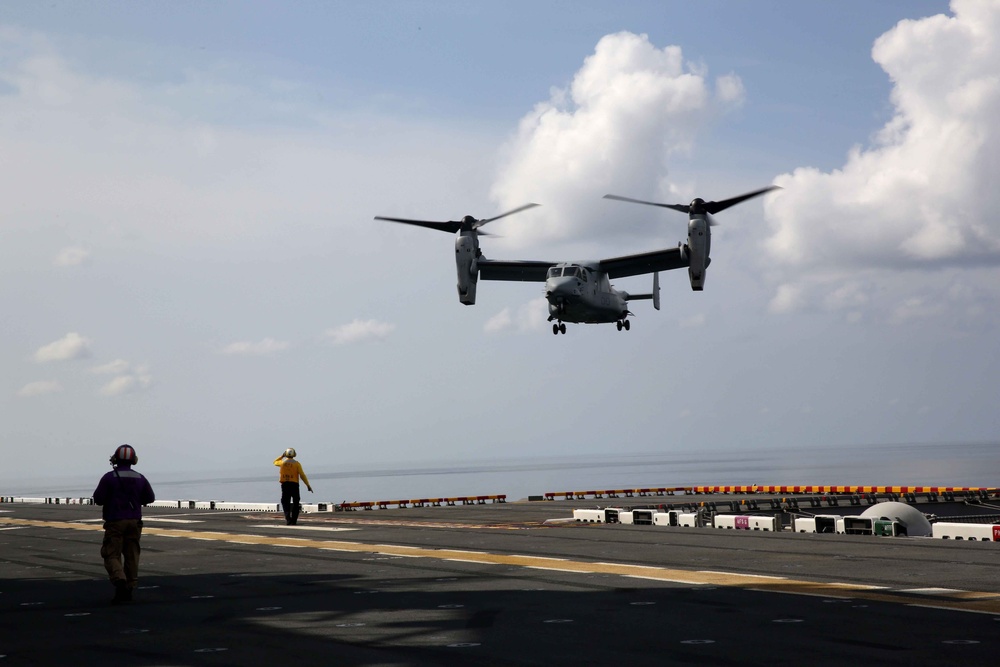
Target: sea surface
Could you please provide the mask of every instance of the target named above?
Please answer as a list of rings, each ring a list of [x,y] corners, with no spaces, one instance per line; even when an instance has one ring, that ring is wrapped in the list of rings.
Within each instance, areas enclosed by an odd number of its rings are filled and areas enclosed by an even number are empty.
[[[301,461],[316,493],[310,495],[303,486],[303,502],[367,501],[505,494],[509,502],[551,492],[582,491],[667,486],[722,485],[904,485],[1000,487],[1000,442],[952,444],[908,444],[712,451],[694,449],[680,453],[618,453],[609,450],[605,455],[507,458],[440,463],[414,463],[341,470],[310,466],[307,458]],[[280,493],[276,469],[269,464],[254,469],[230,470],[226,476],[192,478],[180,473],[170,473],[136,467],[150,479],[158,499],[278,503]],[[0,496],[90,498],[103,469],[87,476],[7,480],[0,478]]]

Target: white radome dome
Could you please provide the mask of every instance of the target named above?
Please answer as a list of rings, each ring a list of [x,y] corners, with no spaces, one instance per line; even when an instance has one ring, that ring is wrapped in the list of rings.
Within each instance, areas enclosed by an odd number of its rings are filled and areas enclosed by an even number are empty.
[[[897,520],[905,523],[907,536],[929,536],[932,532],[931,524],[922,512],[909,504],[898,502],[882,502],[872,506],[861,513],[860,517],[879,519]]]

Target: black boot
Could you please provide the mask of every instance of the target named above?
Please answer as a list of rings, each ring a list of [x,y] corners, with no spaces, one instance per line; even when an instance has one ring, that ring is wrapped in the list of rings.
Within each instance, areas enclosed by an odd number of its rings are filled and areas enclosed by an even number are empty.
[[[112,604],[120,604],[130,602],[132,601],[132,597],[130,588],[125,580],[117,580],[114,582],[115,588],[115,594],[112,600]]]

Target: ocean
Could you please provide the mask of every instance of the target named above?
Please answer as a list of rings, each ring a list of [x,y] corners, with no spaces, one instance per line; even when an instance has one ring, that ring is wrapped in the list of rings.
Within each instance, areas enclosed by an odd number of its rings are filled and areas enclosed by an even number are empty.
[[[506,494],[508,502],[553,492],[701,485],[901,485],[1000,487],[1000,443],[926,443],[812,448],[749,449],[723,452],[693,449],[680,453],[617,453],[611,450],[604,455],[504,458],[450,462],[398,464],[392,467],[340,470],[310,466],[307,459],[301,461],[315,491],[312,495],[303,488],[303,502],[368,501]],[[150,479],[158,499],[251,502],[278,502],[280,495],[276,469],[268,463],[258,468],[232,471],[225,476],[192,478],[188,475],[137,468]],[[7,480],[0,479],[0,496],[90,498],[102,471],[93,476]]]

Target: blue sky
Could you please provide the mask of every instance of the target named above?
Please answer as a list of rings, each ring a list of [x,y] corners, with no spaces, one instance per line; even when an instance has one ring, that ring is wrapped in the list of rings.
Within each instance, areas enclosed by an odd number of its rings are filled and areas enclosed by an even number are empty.
[[[118,443],[131,442],[154,470],[253,468],[292,444],[317,467],[622,451],[659,453],[909,442],[992,441],[997,437],[998,194],[989,185],[998,164],[997,3],[505,3],[497,7],[462,3],[14,3],[0,7],[0,162],[8,192],[0,206],[0,370],[0,439],[7,451],[45,449],[54,474],[98,467]],[[674,245],[684,236],[684,216],[601,200],[606,192],[662,201],[723,198],[775,182],[784,190],[721,214],[705,293],[692,293],[682,272],[663,276],[664,310],[639,307],[631,333],[580,325],[558,339],[546,331],[538,284],[480,283],[477,306],[461,306],[455,297],[451,238],[373,220],[375,215],[452,219],[469,213],[483,218],[532,200],[544,206],[502,222],[483,246],[488,257],[560,260],[604,257]],[[38,468],[27,459],[4,472],[13,477]],[[632,278],[618,287],[644,291],[648,278]]]

